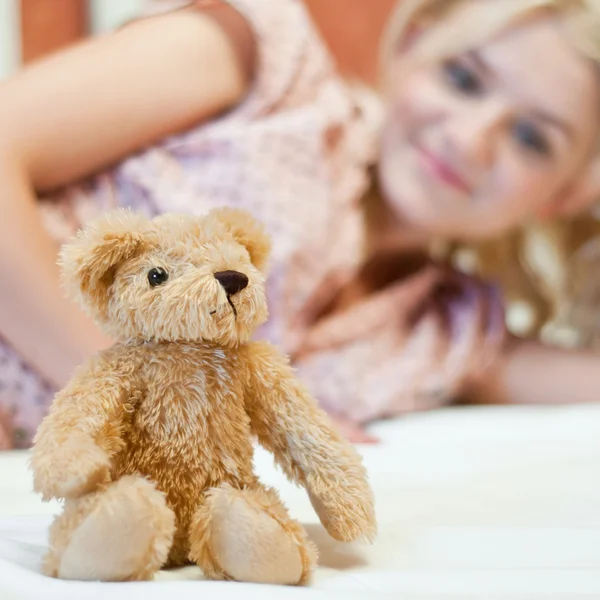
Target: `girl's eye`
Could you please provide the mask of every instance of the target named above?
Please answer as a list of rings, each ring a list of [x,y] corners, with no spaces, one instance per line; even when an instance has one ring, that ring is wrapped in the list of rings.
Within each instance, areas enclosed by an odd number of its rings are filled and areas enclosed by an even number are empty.
[[[469,95],[476,95],[482,92],[483,88],[481,79],[473,69],[455,60],[450,60],[443,64],[443,72],[445,77],[451,86],[457,90]]]
[[[527,150],[532,151],[537,154],[545,156],[551,154],[551,147],[546,137],[537,125],[528,121],[522,120],[516,122],[513,127],[513,135],[518,144]]]

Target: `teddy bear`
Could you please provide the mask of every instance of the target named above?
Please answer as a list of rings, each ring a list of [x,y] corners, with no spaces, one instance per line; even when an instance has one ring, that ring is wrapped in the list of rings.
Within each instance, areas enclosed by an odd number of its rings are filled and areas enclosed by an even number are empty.
[[[44,574],[70,580],[130,581],[152,579],[160,569],[196,563],[208,578],[283,585],[306,585],[316,564],[317,553],[304,528],[290,516],[277,491],[261,483],[254,471],[253,454],[255,440],[268,450],[291,482],[304,486],[317,515],[331,537],[341,541],[372,540],[377,532],[373,496],[360,454],[339,433],[296,375],[288,357],[271,343],[254,339],[255,332],[268,318],[265,284],[271,240],[262,224],[245,211],[224,206],[199,216],[172,214],[149,217],[123,207],[99,216],[61,248],[59,262],[65,289],[115,342],[76,369],[67,385],[57,393],[35,436],[30,460],[34,489],[44,500],[59,499],[64,504],[49,529],[49,549],[43,561]]]

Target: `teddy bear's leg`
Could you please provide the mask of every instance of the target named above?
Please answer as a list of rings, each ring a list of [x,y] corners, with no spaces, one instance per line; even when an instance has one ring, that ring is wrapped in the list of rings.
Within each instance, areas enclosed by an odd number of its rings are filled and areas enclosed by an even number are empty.
[[[150,579],[166,561],[174,534],[175,520],[173,512],[168,508],[164,497],[151,482],[137,476],[126,476],[104,489],[76,500],[67,501],[63,513],[56,518],[50,530],[50,550],[45,558],[43,570],[47,575],[64,579],[114,581],[139,580]]]
[[[295,585],[306,583],[316,560],[316,549],[307,538],[304,528],[291,518],[275,490],[259,486],[242,490],[226,486],[210,489],[193,519],[190,532],[190,556],[203,570],[207,577],[215,579],[230,579],[246,582]]]

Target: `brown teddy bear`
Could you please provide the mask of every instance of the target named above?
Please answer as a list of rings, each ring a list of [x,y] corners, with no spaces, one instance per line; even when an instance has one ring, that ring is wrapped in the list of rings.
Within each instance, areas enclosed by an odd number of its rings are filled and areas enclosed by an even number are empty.
[[[253,470],[253,436],[271,452],[290,480],[305,486],[319,518],[332,537],[344,541],[373,538],[376,529],[372,496],[359,455],[339,434],[296,377],[286,358],[271,344],[250,340],[253,333],[268,317],[263,277],[271,242],[259,223],[243,211],[223,208],[201,217],[162,215],[151,220],[123,208],[104,215],[76,236],[61,252],[62,273],[68,289],[117,342],[82,366],[56,397],[35,438],[31,461],[35,489],[46,499],[66,499],[64,509],[51,526],[49,551],[44,561],[45,574],[65,579],[118,581],[151,579],[159,568],[197,563],[208,578],[279,584],[306,584],[317,555],[302,526],[291,518],[275,490],[262,486]]]

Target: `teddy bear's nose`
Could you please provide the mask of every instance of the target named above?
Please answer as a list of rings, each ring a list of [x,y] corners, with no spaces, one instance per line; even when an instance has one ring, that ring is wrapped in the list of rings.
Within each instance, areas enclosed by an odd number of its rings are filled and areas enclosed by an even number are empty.
[[[247,276],[243,273],[231,270],[218,272],[213,275],[225,290],[228,295],[233,295],[241,291],[247,287],[249,281]]]

